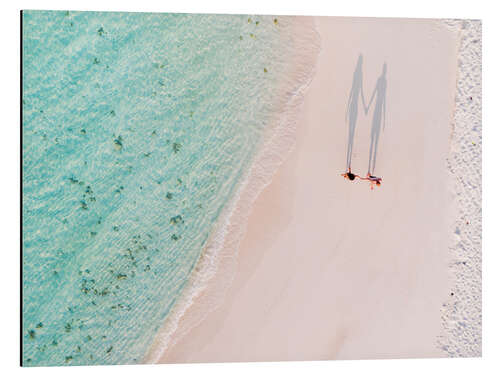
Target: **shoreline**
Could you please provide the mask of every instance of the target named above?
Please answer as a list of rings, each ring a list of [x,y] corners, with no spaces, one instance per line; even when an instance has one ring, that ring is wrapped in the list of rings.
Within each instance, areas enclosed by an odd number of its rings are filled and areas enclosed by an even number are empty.
[[[311,34],[305,36],[304,40],[299,39],[297,45],[309,39],[311,50],[306,54],[295,49],[293,56],[300,61],[294,61],[293,68],[300,80],[291,88],[284,86],[282,90],[287,98],[280,106],[284,107],[277,112],[271,122],[276,124],[269,127],[263,136],[261,146],[235,194],[224,209],[179,300],[161,327],[144,358],[142,363],[160,363],[162,356],[194,327],[200,324],[207,315],[218,308],[233,280],[237,261],[239,244],[245,232],[253,204],[263,190],[272,182],[272,178],[294,147],[298,113],[303,102],[305,94],[314,76],[317,56],[320,52],[319,36],[312,17],[298,17],[288,16],[288,20],[294,23],[295,32],[299,35],[302,27]],[[197,309],[198,304],[209,306],[208,309]]]

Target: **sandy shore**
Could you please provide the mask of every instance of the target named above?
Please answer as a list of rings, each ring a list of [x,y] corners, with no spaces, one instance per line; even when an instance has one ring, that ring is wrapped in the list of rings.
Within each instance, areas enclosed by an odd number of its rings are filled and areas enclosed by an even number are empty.
[[[456,79],[458,35],[439,21],[423,20],[321,18],[315,19],[322,41],[322,50],[300,115],[296,147],[254,204],[245,235],[240,245],[234,280],[220,305],[165,352],[159,362],[201,362],[426,357],[445,356],[437,345],[437,337],[442,333],[441,306],[450,296],[451,282],[448,275],[449,246],[453,213],[446,160],[449,151]],[[383,176],[383,185],[372,192],[364,182],[349,183],[340,176],[345,166],[347,131],[345,109],[356,63],[360,52],[364,57],[364,95],[369,98],[382,71],[383,64],[387,62],[387,124],[380,137],[375,174]],[[359,114],[354,146],[353,171],[365,175],[367,168],[372,113],[366,116]],[[191,313],[212,308],[200,297],[182,319],[187,324]]]

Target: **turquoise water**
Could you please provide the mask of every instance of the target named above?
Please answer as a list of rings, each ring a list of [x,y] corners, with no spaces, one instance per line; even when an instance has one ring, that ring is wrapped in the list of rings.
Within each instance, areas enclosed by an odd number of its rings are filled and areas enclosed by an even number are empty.
[[[127,13],[25,11],[23,17],[23,363],[27,366],[140,363],[152,340],[179,295],[205,244],[221,211],[230,198],[258,148],[264,130],[276,109],[273,104],[281,81],[289,72],[287,37],[290,30],[277,17]]]

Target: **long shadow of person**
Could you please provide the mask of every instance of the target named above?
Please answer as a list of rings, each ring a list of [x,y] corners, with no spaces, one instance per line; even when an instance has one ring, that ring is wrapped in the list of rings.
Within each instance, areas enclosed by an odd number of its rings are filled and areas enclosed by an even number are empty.
[[[349,123],[348,145],[347,152],[346,171],[350,172],[354,137],[358,113],[358,108],[359,96],[361,95],[363,106],[365,109],[365,102],[363,92],[363,83],[362,85],[363,76],[362,69],[363,57],[361,53],[358,58],[356,67],[353,76],[353,80],[346,111],[345,121]]]
[[[386,114],[386,99],[387,79],[386,81],[387,64],[384,62],[382,73],[377,82],[369,103],[367,107],[364,107],[366,115],[376,95],[375,109],[374,109],[371,132],[371,138],[369,156],[368,174],[370,177],[375,169],[379,136],[382,122],[385,130]]]

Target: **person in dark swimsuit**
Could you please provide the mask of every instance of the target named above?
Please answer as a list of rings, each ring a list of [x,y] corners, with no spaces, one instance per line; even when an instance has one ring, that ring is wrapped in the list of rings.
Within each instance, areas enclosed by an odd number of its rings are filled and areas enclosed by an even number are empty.
[[[360,178],[361,180],[361,177],[357,175],[352,173],[350,168],[349,167],[348,171],[342,174],[341,175],[345,178],[351,181],[354,181],[356,177]]]

